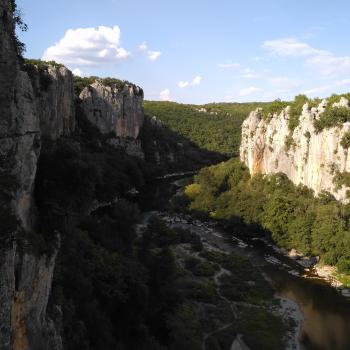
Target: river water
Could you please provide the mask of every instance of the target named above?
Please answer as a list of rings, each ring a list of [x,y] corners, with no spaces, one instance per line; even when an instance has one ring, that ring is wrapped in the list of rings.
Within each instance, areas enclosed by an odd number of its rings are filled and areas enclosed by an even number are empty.
[[[253,237],[235,236],[228,231],[218,226],[213,230],[213,223],[188,219],[184,220],[179,217],[175,220],[181,220],[183,225],[187,225],[189,229],[194,229],[204,237],[222,246],[226,243],[226,249],[248,257],[252,263],[263,271],[276,289],[277,295],[292,300],[297,303],[304,317],[300,333],[300,348],[304,350],[350,350],[350,299],[344,296],[324,280],[307,271],[294,260],[284,255],[267,242]],[[166,213],[169,205],[169,200],[179,188],[181,181],[174,182],[174,179],[166,179],[149,186],[146,191],[140,194],[138,202],[144,212],[156,211]]]

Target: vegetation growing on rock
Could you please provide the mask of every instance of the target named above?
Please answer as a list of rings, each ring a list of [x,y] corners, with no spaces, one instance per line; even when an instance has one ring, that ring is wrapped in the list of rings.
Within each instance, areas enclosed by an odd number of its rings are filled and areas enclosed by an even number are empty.
[[[82,77],[74,75],[74,87],[76,95],[79,96],[82,90],[86,87],[92,84],[97,80],[101,81],[102,84],[106,86],[112,87],[116,87],[118,90],[122,90],[126,85],[134,86],[134,84],[130,83],[130,82],[111,77],[101,78],[96,76]]]

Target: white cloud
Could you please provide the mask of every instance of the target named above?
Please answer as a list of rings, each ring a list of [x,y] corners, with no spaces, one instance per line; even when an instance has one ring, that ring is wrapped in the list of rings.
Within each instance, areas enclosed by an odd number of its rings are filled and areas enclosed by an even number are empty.
[[[226,69],[236,68],[240,68],[238,67],[242,66],[238,63],[221,63],[223,64],[218,64],[218,67]]]
[[[317,54],[319,50],[316,50],[306,43],[301,42],[294,38],[287,38],[283,39],[265,41],[262,46],[266,50],[273,54],[279,56],[292,56],[296,57],[305,56],[309,56],[315,54]]]
[[[149,51],[147,52],[148,58],[150,61],[154,61],[158,59],[162,53],[159,51]]]
[[[190,83],[186,81],[187,82],[183,81],[179,81],[178,85],[180,88],[184,88],[189,86]]]
[[[253,56],[252,61],[257,62],[261,61],[263,59],[261,57],[257,56],[255,57],[254,58]]]
[[[240,90],[238,94],[238,95],[242,97],[245,96],[251,95],[262,90],[263,89],[253,86],[249,87],[248,87]]]
[[[168,89],[164,89],[164,90],[160,92],[160,100],[165,101],[171,101],[170,92],[170,90]]]
[[[191,82],[185,81],[179,81],[178,85],[180,88],[184,88],[192,86],[196,86],[201,84],[202,78],[201,76],[195,76]]]
[[[115,56],[119,59],[124,60],[122,59],[127,59],[130,55],[129,51],[128,53],[124,48],[118,48],[117,51],[117,55]]]
[[[262,47],[273,55],[284,57],[306,57],[306,64],[318,72],[323,75],[329,75],[342,74],[350,72],[350,56],[338,56],[331,52],[326,50],[317,49],[304,42],[298,40],[294,38],[285,38],[287,39],[282,39],[267,41],[263,43]]]
[[[55,44],[47,49],[46,50],[43,55],[43,60],[53,60],[68,65],[66,66],[79,65],[97,65],[102,63],[115,62],[119,60],[123,60],[129,58],[131,54],[120,46],[120,30],[118,26],[110,27],[100,26],[97,28],[84,28],[70,29],[65,33],[64,37]]]
[[[138,48],[140,52],[141,51],[143,52],[147,51],[147,44],[145,41],[141,44],[140,44]]]
[[[81,77],[83,76],[83,72],[78,68],[76,68],[72,70],[72,72],[75,76],[79,76]]]
[[[243,72],[245,73],[243,74],[242,75],[243,78],[251,79],[258,78],[259,76],[259,74],[258,74],[253,70],[249,68],[245,68]]]
[[[346,78],[341,80],[336,81],[332,81],[325,85],[318,86],[314,88],[309,89],[303,92],[305,94],[310,96],[311,97],[320,96],[320,94],[327,95],[328,95],[335,92],[333,91],[340,90],[345,90],[342,92],[344,92],[348,91],[348,87],[350,87],[350,78]]]
[[[332,89],[332,85],[323,85],[325,86],[321,86],[304,91],[303,93],[309,96],[313,97],[321,93],[325,93],[326,91],[330,91]]]
[[[341,80],[336,82],[335,85],[338,86],[346,86],[346,85],[350,86],[350,79],[348,78],[344,79]]]
[[[193,85],[200,85],[202,80],[202,77],[201,76],[197,76],[193,79],[192,84]]]

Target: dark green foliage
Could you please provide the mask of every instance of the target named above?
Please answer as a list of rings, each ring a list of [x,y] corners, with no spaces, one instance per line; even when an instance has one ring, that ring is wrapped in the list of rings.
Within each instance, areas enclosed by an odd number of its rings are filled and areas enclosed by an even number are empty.
[[[236,160],[231,160],[226,163],[219,164],[202,170],[196,178],[196,184],[188,186],[186,193],[192,201],[191,206],[192,210],[206,213],[212,217],[224,220],[241,234],[245,225],[259,224],[261,229],[255,227],[254,231],[265,231],[270,233],[272,238],[278,245],[288,248],[295,248],[303,253],[318,255],[327,263],[338,266],[342,271],[349,265],[350,257],[349,237],[350,233],[350,207],[334,200],[334,197],[322,192],[319,197],[315,198],[312,191],[302,186],[296,186],[283,174],[277,174],[264,177],[260,176],[250,177],[247,169]],[[336,184],[350,186],[350,177],[348,173],[338,173],[334,177]],[[240,220],[244,221],[244,225],[240,226]],[[190,190],[196,185],[196,191]]]
[[[151,117],[155,116],[164,123],[168,127],[175,132],[194,142],[199,147],[227,155],[238,154],[241,134],[241,125],[243,121],[248,115],[250,111],[257,107],[257,103],[245,104],[234,103],[230,104],[212,104],[201,106],[180,104],[172,102],[167,102],[145,101],[144,105],[146,114]],[[203,107],[208,112],[199,112],[198,110]]]
[[[279,114],[285,107],[290,106],[290,109],[288,125],[291,132],[298,126],[299,122],[299,118],[302,112],[302,109],[305,103],[308,103],[309,108],[318,106],[317,105],[322,101],[317,98],[312,100],[305,95],[296,95],[293,101],[288,102],[279,100],[274,101],[265,105],[262,109],[262,116],[265,120],[271,118],[273,114]]]
[[[54,61],[43,61],[39,59],[25,59],[24,61],[23,68],[28,74],[32,81],[34,87],[36,86],[36,82],[37,74],[39,75],[39,79],[40,89],[36,92],[43,91],[47,91],[50,86],[52,82],[50,75],[48,71],[49,65],[57,68],[64,67],[63,65],[58,63]]]
[[[331,128],[329,127],[339,126],[344,123],[350,121],[350,111],[348,108],[342,107],[330,107],[325,110],[320,116],[320,118],[314,121],[314,126],[317,132],[321,131],[325,128]]]
[[[143,127],[141,131],[140,136],[145,154],[145,162],[154,164],[154,169],[159,168],[159,160],[162,164],[162,168],[169,172],[178,172],[180,169],[185,170],[190,170],[199,169],[210,164],[214,164],[227,159],[227,157],[219,153],[200,148],[191,141],[177,133],[175,129],[164,127],[154,126],[148,115],[145,118]],[[173,160],[169,159],[169,155],[172,155]]]
[[[343,148],[346,149],[350,148],[350,131],[347,131],[343,136],[340,143]]]
[[[170,350],[186,349],[195,350],[201,350],[202,348],[201,340],[202,340],[201,328],[195,308],[190,304],[182,304],[176,311],[175,315],[170,315],[168,322],[169,328],[172,329],[171,336],[172,340],[172,344]]]
[[[202,261],[199,259],[192,257],[185,259],[185,267],[189,270],[196,276],[200,276],[207,277],[214,276],[215,273],[219,270],[219,266],[218,264],[214,264],[210,262],[206,261]]]
[[[344,172],[336,171],[334,176],[333,178],[333,182],[336,186],[336,190],[337,188],[339,190],[344,184],[346,187],[350,187],[350,173],[348,172]]]
[[[268,120],[275,114],[279,114],[286,106],[287,108],[288,103],[279,99],[276,100],[266,105],[262,108],[262,115],[263,119]]]
[[[107,77],[105,78],[101,78],[96,76],[82,77],[78,76],[74,76],[74,87],[76,95],[76,96],[80,96],[79,95],[84,88],[92,84],[97,80],[99,80],[106,86],[115,87],[119,90],[121,90],[127,85],[134,86],[133,84],[127,81],[124,81],[119,79]],[[139,94],[143,94],[142,90],[141,88]]]
[[[288,152],[291,148],[291,147],[295,146],[295,142],[291,134],[290,134],[285,137],[285,143],[284,141],[285,147],[285,148]]]
[[[33,65],[37,67],[39,69],[45,70],[48,66],[52,66],[58,68],[64,67],[64,65],[56,62],[57,61],[44,61],[40,59],[27,59],[27,57],[24,61],[25,65]]]
[[[166,319],[182,302],[175,285],[178,271],[169,245],[181,240],[192,241],[193,235],[186,232],[179,234],[168,229],[162,222],[154,220],[150,225],[148,243],[141,246],[137,245],[135,226],[139,219],[139,211],[136,204],[122,199],[130,188],[141,188],[144,184],[147,168],[142,162],[106,146],[93,142],[85,135],[77,139],[62,139],[53,143],[45,139],[38,167],[35,188],[35,196],[40,220],[37,228],[38,234],[34,237],[25,236],[32,245],[47,252],[50,242],[55,242],[56,232],[60,232],[62,243],[55,270],[53,289],[50,304],[63,305],[63,336],[66,349],[150,349],[159,350],[169,346],[171,341]],[[100,202],[111,202],[109,206],[94,207],[95,198]],[[112,203],[117,196],[118,201]]]
[[[279,318],[271,313],[266,311],[265,309],[253,308],[245,310],[240,316],[241,320],[238,331],[244,335],[244,339],[250,349],[263,350],[278,350],[285,349],[285,345],[282,339],[285,332],[285,327]]]
[[[10,0],[10,9],[12,13],[12,19],[15,26],[17,28],[24,32],[28,30],[28,28],[27,24],[23,21],[22,17],[22,13],[20,9],[18,9],[16,2],[16,0]],[[25,44],[20,41],[16,33],[14,33],[14,39],[17,52],[19,58],[22,59],[23,54],[25,51]]]

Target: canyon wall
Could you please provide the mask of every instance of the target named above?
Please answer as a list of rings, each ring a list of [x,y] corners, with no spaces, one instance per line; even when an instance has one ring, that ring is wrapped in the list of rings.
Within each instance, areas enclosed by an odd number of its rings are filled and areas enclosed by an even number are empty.
[[[136,86],[126,84],[121,90],[114,86],[107,86],[98,80],[89,86],[84,88],[79,97],[81,100],[81,106],[87,119],[103,134],[113,133],[116,137],[131,138],[136,139],[138,136],[143,123],[144,116],[143,111],[143,93],[142,89]]]
[[[29,248],[25,248],[27,237],[34,228],[35,223],[33,191],[37,164],[41,146],[40,114],[31,80],[26,72],[21,70],[13,22],[13,3],[8,0],[0,0],[0,70],[0,188],[0,327],[0,348],[4,350],[51,349],[62,349],[62,344],[54,322],[45,314],[52,280],[53,268],[57,249],[53,249],[52,253],[38,256]]]
[[[61,65],[23,64],[18,48],[18,43],[15,33],[14,12],[14,2],[10,0],[0,0],[0,187],[0,350],[59,350],[63,348],[60,333],[60,306],[51,305],[50,317],[47,311],[56,257],[60,240],[58,232],[50,250],[38,252],[30,237],[36,234],[38,217],[35,205],[34,190],[38,162],[44,140],[55,141],[62,137],[70,137],[76,130],[76,98],[74,94],[73,75],[69,70]],[[82,94],[83,104],[87,116],[102,133],[114,132],[118,145],[125,147],[126,139],[131,138],[135,143],[143,123],[143,91],[133,86],[127,86],[120,92],[96,82]],[[99,119],[93,119],[98,113]],[[140,141],[137,147],[141,148]]]
[[[259,173],[268,174],[283,172],[295,185],[302,184],[314,190],[316,195],[323,191],[331,193],[335,198],[344,202],[348,202],[348,186],[336,184],[335,177],[339,174],[350,172],[350,161],[348,157],[348,149],[343,147],[341,141],[343,137],[350,129],[350,122],[330,128],[325,128],[319,131],[314,128],[314,121],[318,119],[327,107],[327,100],[323,100],[318,107],[309,108],[308,104],[304,105],[299,120],[299,124],[294,130],[290,130],[288,124],[290,116],[290,107],[285,108],[281,113],[272,115],[271,118],[263,118],[261,109],[251,112],[248,118],[243,122],[240,155],[241,161],[247,165],[252,175]],[[332,107],[350,108],[347,100],[343,98]]]

